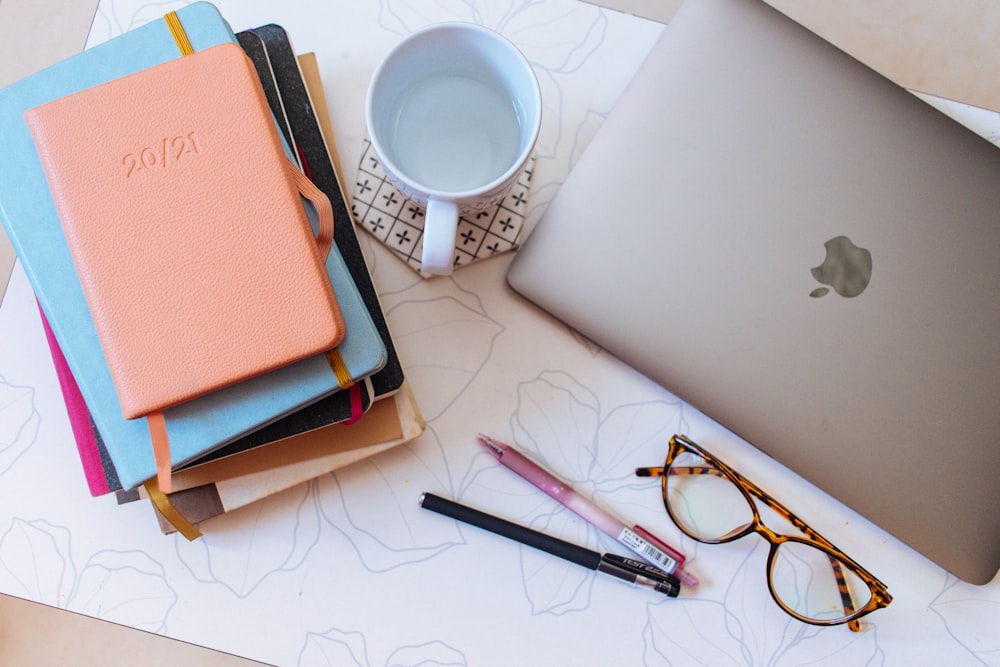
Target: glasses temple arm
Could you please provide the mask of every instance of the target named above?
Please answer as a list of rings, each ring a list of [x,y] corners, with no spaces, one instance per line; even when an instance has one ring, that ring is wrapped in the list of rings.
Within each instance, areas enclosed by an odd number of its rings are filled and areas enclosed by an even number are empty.
[[[856,607],[848,585],[844,571],[843,565],[840,560],[827,553],[833,571],[842,605],[844,609],[845,615],[849,616],[855,613]],[[854,632],[860,631],[860,625],[857,619],[848,622],[849,629]]]

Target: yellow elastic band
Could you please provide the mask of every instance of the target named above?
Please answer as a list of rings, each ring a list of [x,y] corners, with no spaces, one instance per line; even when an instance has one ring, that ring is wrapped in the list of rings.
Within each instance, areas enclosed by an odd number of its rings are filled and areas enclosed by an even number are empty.
[[[174,11],[165,14],[164,19],[180,51],[182,56],[190,55],[195,52],[181,23],[179,18]]]
[[[156,509],[182,536],[191,541],[201,537],[202,533],[175,508],[168,496],[161,491],[154,478],[144,482],[144,487],[151,501]]]
[[[326,358],[337,379],[340,388],[345,389],[350,387],[355,384],[338,350],[335,348],[326,352]]]

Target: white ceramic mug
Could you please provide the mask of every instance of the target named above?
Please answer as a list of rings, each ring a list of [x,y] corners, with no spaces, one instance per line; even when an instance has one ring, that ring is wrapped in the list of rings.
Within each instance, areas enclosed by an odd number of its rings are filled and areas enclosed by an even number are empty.
[[[423,273],[445,275],[453,272],[458,216],[474,214],[498,203],[510,190],[532,154],[541,121],[541,98],[535,74],[526,59],[508,40],[488,29],[469,23],[443,23],[412,33],[385,55],[373,74],[366,97],[366,121],[372,146],[391,182],[407,197],[426,206],[421,260]]]

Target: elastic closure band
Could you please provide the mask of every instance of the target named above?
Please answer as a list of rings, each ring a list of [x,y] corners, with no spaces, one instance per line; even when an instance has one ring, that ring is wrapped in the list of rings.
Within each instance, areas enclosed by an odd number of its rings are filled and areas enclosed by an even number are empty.
[[[177,12],[169,12],[163,16],[163,20],[167,22],[167,26],[170,30],[170,36],[173,37],[182,56],[188,56],[194,53],[194,47],[192,47],[184,28],[181,24],[181,19],[177,16]]]
[[[349,372],[337,348],[335,348],[325,353],[326,358],[337,379],[340,388],[345,389],[354,385],[354,381]]]
[[[331,204],[328,198],[298,167],[292,160],[288,158],[287,165],[293,177],[296,186],[302,196],[313,203],[318,217],[318,229],[316,235],[316,241],[321,257],[325,260],[332,247],[334,232],[334,217]]]

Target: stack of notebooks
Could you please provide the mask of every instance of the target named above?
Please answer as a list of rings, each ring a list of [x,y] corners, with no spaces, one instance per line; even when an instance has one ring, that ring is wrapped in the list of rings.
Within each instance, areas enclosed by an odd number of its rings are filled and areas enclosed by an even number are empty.
[[[0,148],[11,168],[0,182],[0,216],[37,298],[90,494],[117,493],[120,503],[150,498],[163,531],[198,537],[200,522],[417,437],[424,426],[405,379],[345,202],[315,58],[295,55],[285,30],[273,24],[235,34],[213,4],[197,3],[120,36],[0,90]]]

